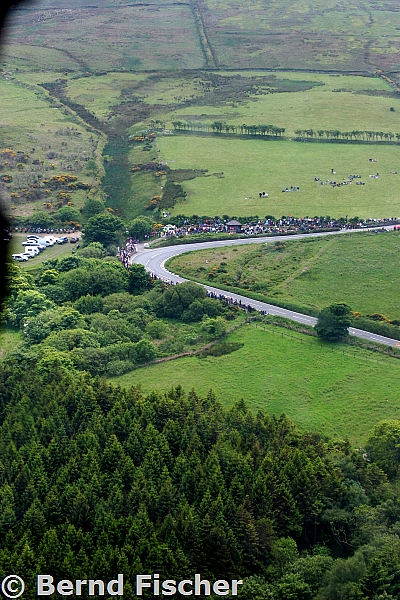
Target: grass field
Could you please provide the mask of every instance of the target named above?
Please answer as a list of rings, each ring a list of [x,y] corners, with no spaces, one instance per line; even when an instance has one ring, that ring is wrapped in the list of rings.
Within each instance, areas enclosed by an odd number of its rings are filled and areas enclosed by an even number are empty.
[[[3,79],[0,82],[0,90],[2,98],[2,111],[0,137],[0,142],[4,148],[6,144],[14,146],[18,149],[23,149],[28,144],[27,152],[34,144],[40,158],[44,158],[52,143],[57,143],[56,136],[56,131],[63,127],[74,125],[89,147],[89,136],[83,127],[73,121],[61,111],[59,107],[50,105],[44,98],[44,92],[40,87],[36,90],[19,84],[18,80]],[[82,150],[82,140],[78,141],[77,137],[73,137],[70,141],[69,147],[71,152]]]
[[[240,329],[229,336],[228,341],[244,343],[243,347],[232,354],[219,357],[195,358],[184,358],[140,369],[112,380],[124,386],[140,385],[145,392],[166,390],[180,383],[187,391],[193,388],[200,394],[205,394],[211,387],[224,405],[230,406],[242,396],[253,410],[262,409],[278,415],[284,412],[303,428],[315,430],[336,438],[348,437],[354,445],[362,443],[373,426],[383,418],[400,419],[400,389],[398,383],[400,375],[400,362],[396,359],[377,359],[371,353],[358,349],[354,351],[348,347],[323,345],[321,349],[319,340],[292,332],[283,334],[279,328],[250,325]]]
[[[210,283],[209,272],[216,269],[212,282],[216,287],[220,283],[254,291],[264,294],[273,301],[293,302],[319,310],[335,302],[345,302],[354,310],[364,314],[383,313],[391,319],[400,319],[400,282],[397,276],[400,245],[400,236],[398,232],[383,234],[361,233],[288,242],[282,251],[276,251],[273,243],[221,248],[187,253],[169,260],[168,266],[173,272]],[[220,273],[221,265],[225,272]]]
[[[249,139],[232,139],[181,135],[177,136],[159,136],[157,140],[162,155],[172,169],[208,169],[209,173],[224,172],[224,177],[197,178],[182,184],[188,195],[185,201],[175,206],[174,213],[205,215],[258,215],[262,218],[269,214],[276,216],[287,215],[302,216],[329,215],[338,218],[346,215],[364,218],[375,218],[400,215],[399,187],[398,176],[389,173],[394,170],[400,171],[400,147],[349,145],[322,143],[317,144],[286,141],[268,141]],[[314,181],[315,175],[324,180],[331,177],[331,168],[336,170],[335,179],[339,181],[351,174],[361,174],[366,186],[346,186],[339,188],[328,185],[322,186]],[[299,186],[301,191],[293,193],[282,193],[283,189],[291,186]],[[258,195],[259,191],[267,191],[270,197],[260,199]],[[372,179],[368,176],[377,172],[381,173],[379,179]],[[379,161],[372,165],[367,160],[372,156]]]
[[[266,71],[242,72],[220,72],[178,72],[173,76],[161,73],[148,75],[128,73],[109,73],[101,76],[69,79],[67,91],[70,98],[86,106],[100,118],[108,116],[113,106],[137,98],[154,110],[154,117],[158,118],[171,128],[174,120],[210,123],[214,120],[222,120],[229,124],[254,123],[269,123],[285,127],[287,135],[294,135],[295,129],[338,129],[344,131],[356,129],[369,130],[400,131],[400,99],[396,98],[390,85],[379,77],[365,77],[350,75],[330,75],[318,73],[273,73]],[[390,111],[391,106],[399,111]],[[147,126],[146,120],[141,126]]]
[[[136,111],[138,106],[146,107],[146,119],[132,122],[130,133],[147,128],[151,120],[158,120],[172,129],[174,120],[206,124],[218,119],[229,124],[254,123],[269,123],[285,127],[286,135],[293,135],[296,129],[319,129],[400,131],[400,100],[395,97],[389,84],[379,77],[313,73],[272,73],[267,71],[190,73],[179,71],[174,78],[164,73],[149,74],[109,73],[101,76],[69,79],[66,92],[70,98],[86,106],[101,119],[125,118],[129,122],[129,111]],[[366,188],[323,189],[323,194],[312,182],[314,176],[329,175],[332,167],[345,178],[351,172],[365,173],[366,162],[377,147],[333,145],[329,144],[280,146],[258,141],[237,139],[164,137],[160,135],[157,141],[162,157],[168,161],[171,168],[207,168],[210,173],[224,171],[225,179],[197,179],[183,184],[189,196],[184,205],[175,206],[176,213],[213,215],[218,211],[230,215],[253,214],[294,214],[298,216],[322,214],[380,217],[398,212],[397,191],[391,177],[377,181],[368,180]],[[130,217],[141,213],[155,192],[148,176],[134,174],[125,194],[121,189],[111,205],[123,208],[124,214]],[[379,148],[382,167],[389,172],[398,168],[398,148]],[[302,195],[281,197],[281,189],[294,184],[302,187]],[[261,190],[269,186],[270,199],[260,202],[257,197],[259,185]],[[131,164],[153,158],[149,154],[133,158],[135,152],[130,150]],[[122,182],[120,177],[111,188],[120,190]],[[222,210],[215,210],[216,199]]]
[[[270,123],[286,129],[285,135],[294,135],[295,129],[338,129],[342,131],[365,130],[400,131],[400,98],[391,97],[392,90],[387,83],[377,77],[365,77],[349,75],[330,75],[318,73],[275,73],[276,81],[263,81],[268,72],[241,73],[242,79],[253,78],[247,84],[252,83],[257,91],[238,102],[226,99],[228,88],[224,95],[221,83],[219,92],[214,90],[209,101],[207,93],[201,102],[174,111],[167,116],[167,122],[172,128],[172,121],[178,120],[210,123],[215,120],[222,120],[229,124],[254,123]],[[264,93],[270,88],[282,86],[290,88],[290,81],[293,85],[291,91],[275,93]],[[295,83],[308,82],[314,87],[303,90],[301,86],[296,92]],[[226,87],[229,88],[229,80],[234,74],[221,73],[227,80]],[[151,96],[145,100],[149,103],[155,96]],[[391,106],[398,111],[390,111]]]

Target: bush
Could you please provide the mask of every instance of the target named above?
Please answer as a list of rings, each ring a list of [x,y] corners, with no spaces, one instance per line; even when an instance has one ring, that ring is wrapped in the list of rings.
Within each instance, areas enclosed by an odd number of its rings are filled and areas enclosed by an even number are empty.
[[[155,303],[155,310],[159,317],[180,318],[185,310],[196,300],[203,300],[206,296],[206,290],[201,286],[192,282],[187,282],[167,288],[163,288]]]
[[[51,226],[54,222],[53,218],[45,212],[43,211],[38,211],[34,213],[33,214],[33,215],[29,217],[29,224],[35,227],[46,228]]]
[[[55,348],[61,351],[70,351],[74,348],[85,348],[92,347],[97,348],[100,346],[95,333],[79,328],[69,330],[55,331],[48,336],[44,342],[45,345]]]
[[[386,473],[389,478],[393,478],[399,474],[400,470],[400,420],[387,420],[379,423],[372,431],[368,439],[366,447],[368,454],[368,458],[373,461],[376,465]]]
[[[105,373],[107,364],[109,361],[109,355],[106,348],[94,348],[90,347],[88,348],[76,348],[71,351],[69,355],[75,367],[80,370],[86,370],[92,375],[101,375]]]
[[[79,257],[73,256],[69,256],[62,259],[56,263],[55,268],[60,272],[67,272],[73,269],[77,268],[81,265],[82,261]]]
[[[59,332],[65,329],[82,329],[86,327],[85,321],[81,314],[75,309],[68,307],[59,307],[42,312],[34,317],[29,318],[24,329],[24,333],[28,342],[32,344],[36,344],[42,341],[53,332]]]
[[[225,342],[220,342],[206,349],[197,355],[202,358],[208,356],[213,356],[217,357],[229,354],[239,349],[244,346],[244,343],[234,342],[229,343],[224,341]]]
[[[85,247],[79,250],[79,256],[83,258],[93,258],[100,259],[106,256],[106,252],[104,246],[99,242],[92,242]]]
[[[115,376],[119,376],[132,370],[133,368],[133,364],[126,360],[116,360],[108,363],[106,369],[106,374],[111,377]]]
[[[19,326],[23,323],[24,320],[30,317],[33,317],[55,306],[44,294],[34,290],[27,290],[25,291],[20,291],[12,304],[7,311],[7,318],[12,325]]]
[[[151,279],[150,275],[143,265],[134,263],[130,266],[129,275],[129,284],[128,289],[131,294],[140,294],[144,291],[150,288],[151,284]]]
[[[221,337],[225,335],[227,330],[227,324],[225,320],[221,317],[214,318],[204,317],[203,319],[201,328],[212,338],[217,338]]]
[[[148,312],[152,312],[152,305],[147,299],[142,296],[133,296],[127,292],[122,292],[120,293],[111,294],[103,298],[103,312],[106,314],[113,310],[117,310],[123,314],[129,314],[139,308]]]
[[[63,223],[73,222],[75,223],[79,223],[81,219],[80,213],[76,208],[68,206],[64,206],[55,213],[55,217],[56,221]]]
[[[121,263],[114,261],[98,261],[95,259],[90,259],[82,266],[64,273],[60,278],[60,283],[67,293],[67,300],[73,301],[86,294],[105,296],[113,293],[126,291],[128,286],[128,274]]]
[[[203,304],[201,300],[196,300],[192,302],[186,310],[184,310],[181,316],[181,320],[185,322],[196,322],[201,320],[204,314],[203,308]]]
[[[57,270],[55,269],[47,269],[41,274],[37,285],[41,286],[49,284],[53,284],[52,285],[56,284],[59,274]]]
[[[156,320],[151,321],[147,324],[145,328],[145,332],[153,339],[162,339],[166,337],[168,333],[168,327],[166,323],[161,320],[154,319]]]
[[[140,340],[136,345],[135,352],[136,350],[136,359],[138,363],[148,362],[156,358],[157,354],[157,350],[155,346],[150,342],[146,340]]]

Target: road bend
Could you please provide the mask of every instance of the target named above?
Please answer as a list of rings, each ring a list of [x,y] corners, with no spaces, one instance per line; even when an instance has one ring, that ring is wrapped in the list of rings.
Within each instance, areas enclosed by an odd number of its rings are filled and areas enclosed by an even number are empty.
[[[344,233],[356,233],[360,231],[372,231],[368,229],[360,230],[343,230],[339,232],[329,232],[310,234],[300,234],[284,236],[236,239],[226,239],[218,241],[193,243],[152,249],[145,249],[142,243],[138,245],[138,252],[131,257],[131,261],[141,264],[154,276],[168,283],[174,284],[183,283],[186,279],[168,270],[164,264],[171,258],[184,253],[207,249],[238,245],[273,243],[277,241],[287,241],[305,239],[330,235],[340,235]],[[235,301],[243,306],[248,306],[258,311],[263,311],[264,313],[283,317],[305,325],[314,326],[318,322],[316,318],[244,296],[208,285],[199,283],[209,292]],[[370,341],[394,347],[400,347],[400,341],[352,327],[348,329],[350,335]]]

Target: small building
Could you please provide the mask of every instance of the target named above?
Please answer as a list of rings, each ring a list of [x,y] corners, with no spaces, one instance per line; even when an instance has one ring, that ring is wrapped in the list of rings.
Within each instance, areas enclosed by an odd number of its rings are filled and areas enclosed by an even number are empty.
[[[228,221],[226,224],[226,226],[229,231],[237,233],[241,231],[242,229],[242,224],[238,221],[233,219],[233,220]]]

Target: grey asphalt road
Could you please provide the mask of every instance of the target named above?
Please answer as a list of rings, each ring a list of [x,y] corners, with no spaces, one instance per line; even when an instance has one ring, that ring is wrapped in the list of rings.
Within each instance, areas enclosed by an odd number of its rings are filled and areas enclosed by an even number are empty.
[[[172,257],[183,253],[212,248],[237,245],[273,243],[278,240],[283,241],[293,240],[330,235],[340,235],[344,233],[350,233],[355,234],[360,231],[369,231],[368,229],[310,234],[303,234],[274,237],[251,238],[226,240],[191,244],[185,244],[163,248],[145,249],[142,243],[138,247],[138,252],[132,256],[132,261],[143,265],[150,273],[167,282],[174,284],[181,283],[187,280],[169,271],[165,266],[166,261]],[[207,290],[216,294],[235,300],[243,305],[250,306],[258,311],[264,311],[269,314],[281,316],[303,324],[314,326],[317,320],[316,318],[252,299],[245,296],[225,291],[208,285],[203,285]],[[400,341],[354,328],[349,328],[350,335],[386,345],[400,348]]]

